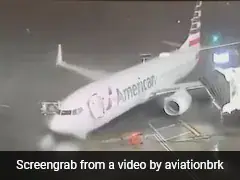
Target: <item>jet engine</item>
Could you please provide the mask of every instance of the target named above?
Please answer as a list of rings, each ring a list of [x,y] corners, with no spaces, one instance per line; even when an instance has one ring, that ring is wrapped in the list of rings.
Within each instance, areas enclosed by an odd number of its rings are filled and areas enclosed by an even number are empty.
[[[172,95],[164,99],[164,110],[167,114],[171,116],[175,116],[180,115],[187,111],[190,106],[192,101],[192,96],[184,89],[182,89],[176,92]]]

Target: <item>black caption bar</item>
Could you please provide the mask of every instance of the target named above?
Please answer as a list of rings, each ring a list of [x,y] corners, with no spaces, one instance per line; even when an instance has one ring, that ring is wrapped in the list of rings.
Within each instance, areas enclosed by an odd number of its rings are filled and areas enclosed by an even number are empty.
[[[238,177],[234,174],[239,169],[238,152],[1,152],[1,169],[9,173],[9,175],[19,177],[21,176],[33,178],[43,176],[48,177],[52,176],[57,177],[78,177],[95,177],[99,178],[104,175],[104,178],[112,178],[119,175],[123,176],[135,173],[134,176],[139,177],[146,176],[150,178],[155,176],[171,178],[204,179],[228,179],[231,177]]]

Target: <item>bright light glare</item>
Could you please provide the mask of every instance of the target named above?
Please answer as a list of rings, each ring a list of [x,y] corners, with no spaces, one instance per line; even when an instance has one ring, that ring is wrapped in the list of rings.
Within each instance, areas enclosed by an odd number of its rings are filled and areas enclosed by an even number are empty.
[[[213,40],[214,42],[218,41],[219,37],[215,35],[213,36]]]
[[[215,53],[213,55],[213,61],[218,64],[224,64],[229,62],[229,53],[227,52],[219,54]]]

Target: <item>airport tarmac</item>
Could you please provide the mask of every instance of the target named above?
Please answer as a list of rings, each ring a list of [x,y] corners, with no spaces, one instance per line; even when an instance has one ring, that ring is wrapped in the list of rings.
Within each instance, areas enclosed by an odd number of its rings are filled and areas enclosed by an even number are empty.
[[[86,78],[56,67],[55,62],[58,41],[63,44],[64,59],[71,63],[94,69],[103,70],[107,72],[115,72],[140,62],[139,54],[149,52],[155,55],[161,52],[175,49],[162,44],[161,40],[175,40],[181,43],[189,28],[187,20],[180,24],[174,23],[177,18],[189,19],[193,10],[190,2],[187,6],[188,10],[182,15],[176,14],[167,19],[163,17],[163,13],[172,13],[165,11],[166,7],[162,6],[161,10],[153,3],[146,5],[130,3],[126,9],[126,14],[122,15],[120,5],[104,5],[100,7],[87,5],[60,4],[55,9],[55,5],[39,5],[31,6],[31,13],[35,13],[39,16],[29,16],[30,11],[20,11],[20,6],[15,6],[16,18],[9,21],[0,18],[1,26],[0,33],[3,37],[0,46],[0,103],[9,106],[0,108],[1,125],[0,132],[0,150],[36,150],[36,145],[40,137],[46,130],[42,115],[41,116],[39,102],[44,100],[51,101],[59,100],[91,81]],[[221,127],[216,109],[210,108],[211,104],[207,99],[195,101],[187,113],[177,119],[167,117],[153,101],[145,105],[138,107],[118,118],[108,125],[92,133],[91,140],[85,148],[89,150],[166,150],[158,139],[153,136],[154,131],[150,127],[149,122],[157,129],[172,125],[171,127],[159,132],[167,140],[167,145],[174,150],[210,150],[217,144],[222,144],[222,149],[239,150],[238,135],[239,129]],[[113,142],[109,143],[109,139],[117,138],[136,130],[144,130],[145,141],[142,148],[135,148],[124,142]],[[186,138],[191,134],[195,135],[186,124],[196,129],[201,135],[217,135],[212,138],[197,141],[177,142],[172,141]],[[190,74],[186,81],[195,81],[200,74],[208,69],[208,65],[201,61],[194,72]],[[7,7],[1,10],[5,17],[13,17],[7,14]],[[173,137],[191,131],[188,135],[179,136],[174,140]],[[26,27],[32,31],[30,35],[26,33]],[[94,10],[92,17],[87,13]],[[144,13],[143,19],[138,17]],[[44,7],[44,14],[40,11]],[[102,11],[106,13],[100,17]],[[35,22],[31,21],[29,17],[33,18]],[[126,6],[123,1],[122,8]],[[173,5],[167,5],[170,9]],[[203,94],[198,96],[205,97]],[[70,13],[61,13],[66,11]]]

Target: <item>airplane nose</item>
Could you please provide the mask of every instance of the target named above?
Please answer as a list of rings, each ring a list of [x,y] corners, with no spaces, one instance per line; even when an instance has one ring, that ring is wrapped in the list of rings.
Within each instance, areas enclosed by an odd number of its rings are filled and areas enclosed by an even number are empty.
[[[48,125],[49,129],[53,131],[53,132],[62,133],[68,133],[69,130],[67,121],[68,121],[67,119],[59,116],[55,116],[47,123],[49,123]]]
[[[84,124],[84,121],[79,121],[79,116],[73,116],[75,117],[67,116],[61,116],[55,115],[53,118],[48,121],[48,126],[49,130],[50,130],[57,133],[68,135],[73,135],[82,139],[85,139],[87,135],[89,128],[89,126],[92,124],[86,123],[88,124]]]

